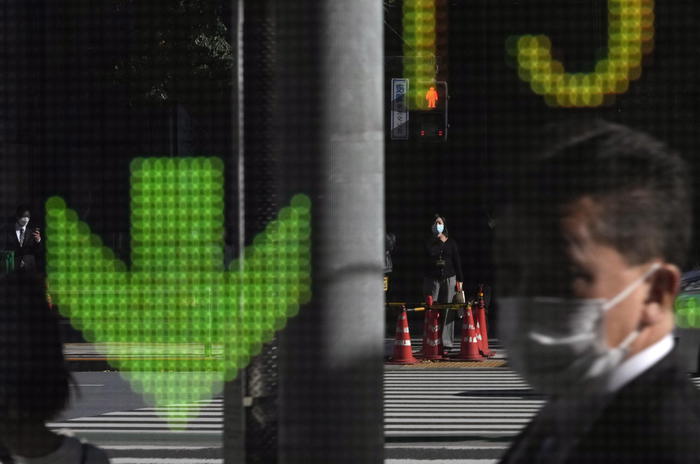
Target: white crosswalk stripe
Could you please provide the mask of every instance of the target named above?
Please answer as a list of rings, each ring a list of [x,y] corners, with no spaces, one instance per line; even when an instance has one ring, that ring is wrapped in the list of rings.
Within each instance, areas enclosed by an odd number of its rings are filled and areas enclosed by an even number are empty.
[[[496,438],[513,437],[528,423],[544,403],[544,397],[534,394],[526,383],[510,369],[502,368],[450,370],[403,369],[386,371],[384,384],[385,400],[385,435],[388,440],[410,437],[451,437],[463,439]]]
[[[220,434],[223,427],[223,401],[220,397],[210,400],[205,400],[191,404],[176,404],[165,407],[155,408],[151,407],[141,408],[131,411],[121,411],[109,412],[98,416],[73,418],[67,421],[50,423],[49,426],[53,428],[68,428],[77,433],[84,430],[109,432],[111,428],[120,432],[127,428],[130,433],[151,433],[155,431],[167,433],[177,433],[197,431],[210,431],[214,434]],[[184,423],[185,429],[171,428],[169,424]]]
[[[501,440],[501,448],[507,447],[507,442],[520,432],[544,404],[545,398],[532,392],[528,385],[509,368],[439,369],[423,369],[402,368],[386,370],[384,380],[384,394],[385,436],[387,443],[387,463],[414,462],[410,460],[396,460],[392,453],[412,455],[405,446],[406,441],[421,441],[440,439],[460,441]],[[220,446],[223,429],[223,399],[217,398],[192,404],[179,404],[161,408],[147,407],[129,411],[115,411],[92,417],[81,417],[49,424],[54,429],[68,429],[98,444],[113,456],[113,462],[127,463],[168,462],[184,464],[194,462],[223,463]],[[131,440],[155,435],[175,437],[170,445],[153,445]],[[483,455],[482,463],[490,462],[504,449],[488,449],[468,447],[472,453],[476,450]],[[174,420],[184,427],[171,429],[166,418],[170,414],[181,415],[184,421]],[[447,453],[449,446],[435,448],[435,453]],[[691,380],[700,389],[700,377]],[[164,461],[149,460],[162,454]],[[113,436],[120,436],[121,442],[111,441]]]
[[[81,417],[48,424],[55,429],[67,429],[79,436],[99,446],[109,454],[112,463],[121,464],[223,464],[222,438],[223,424],[223,401],[220,397],[191,404],[176,404],[165,407],[146,407],[128,411],[114,411],[91,417]]]

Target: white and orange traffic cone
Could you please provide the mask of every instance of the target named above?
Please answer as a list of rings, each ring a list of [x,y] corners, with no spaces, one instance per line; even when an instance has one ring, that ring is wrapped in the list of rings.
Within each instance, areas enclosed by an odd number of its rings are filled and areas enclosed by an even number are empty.
[[[471,361],[483,361],[484,358],[481,355],[479,351],[479,345],[477,337],[476,326],[475,328],[471,304],[467,306],[467,307],[463,321],[462,328],[460,353],[456,357],[456,359]]]
[[[439,315],[439,311],[431,309],[427,309],[426,313],[424,329],[423,345],[421,355],[423,359],[432,360],[438,360],[443,358],[442,353],[442,346],[440,324]],[[428,307],[432,306],[432,296],[427,296],[426,301]]]
[[[478,313],[477,326],[480,345],[480,350],[483,356],[488,357],[492,357],[496,354],[490,350],[489,346],[487,330],[487,326],[486,311],[483,290],[483,286],[480,286],[478,296]]]
[[[407,319],[407,315],[405,307],[403,307],[397,319],[396,330],[393,355],[390,359],[390,364],[414,364],[419,361],[413,356],[409,328]]]

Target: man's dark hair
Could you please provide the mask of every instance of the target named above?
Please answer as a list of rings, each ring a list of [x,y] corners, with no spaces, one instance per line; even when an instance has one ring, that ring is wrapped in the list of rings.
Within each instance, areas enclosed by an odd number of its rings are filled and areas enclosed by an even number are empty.
[[[589,227],[595,239],[612,246],[622,254],[630,264],[638,264],[660,257],[679,266],[684,264],[690,241],[692,221],[691,194],[689,169],[683,159],[661,142],[646,134],[621,125],[598,120],[575,128],[570,125],[550,126],[546,132],[548,138],[555,141],[548,149],[543,151],[519,184],[511,203],[522,213],[533,214],[539,218],[555,218],[561,215],[564,207],[583,197],[591,197],[598,209],[597,217]]]
[[[0,277],[0,413],[4,419],[15,421],[46,421],[57,415],[66,405],[69,398],[69,385],[70,375],[64,360],[62,343],[57,316],[47,303],[45,287],[36,277],[24,274],[13,273]]]
[[[25,212],[30,212],[31,214],[31,210],[28,205],[20,205],[16,208],[14,217],[17,219],[21,217],[24,213]]]

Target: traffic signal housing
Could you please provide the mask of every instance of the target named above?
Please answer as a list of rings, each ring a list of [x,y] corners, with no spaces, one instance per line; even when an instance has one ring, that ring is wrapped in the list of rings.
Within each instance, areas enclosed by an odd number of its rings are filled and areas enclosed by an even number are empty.
[[[449,97],[448,90],[448,86],[446,81],[437,81],[433,86],[429,86],[424,96],[426,102],[425,109],[417,110],[412,111],[411,118],[413,122],[412,127],[412,138],[420,141],[433,142],[437,142],[447,140],[448,130],[448,101]]]

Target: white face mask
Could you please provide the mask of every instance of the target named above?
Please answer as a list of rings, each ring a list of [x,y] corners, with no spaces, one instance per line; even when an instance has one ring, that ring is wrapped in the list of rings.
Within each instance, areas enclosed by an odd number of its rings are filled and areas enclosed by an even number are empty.
[[[615,348],[607,347],[603,325],[604,314],[631,294],[645,279],[659,268],[660,264],[656,263],[639,278],[630,284],[617,295],[609,300],[601,299],[571,299],[551,297],[523,297],[499,298],[499,331],[512,365],[533,388],[547,394],[559,394],[573,390],[595,390],[601,387],[604,379],[624,360],[630,346],[640,333],[638,329],[632,332]]]
[[[25,227],[28,223],[30,219],[30,218],[25,216],[18,219],[18,223],[21,227]]]

